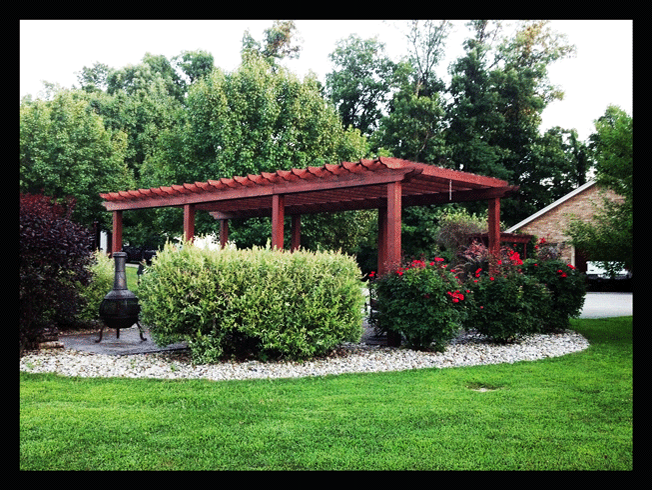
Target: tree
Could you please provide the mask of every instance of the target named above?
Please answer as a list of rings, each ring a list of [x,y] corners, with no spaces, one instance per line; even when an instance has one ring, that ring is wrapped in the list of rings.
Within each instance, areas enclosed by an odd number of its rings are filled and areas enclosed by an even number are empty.
[[[414,69],[415,77],[414,83],[416,95],[430,96],[444,89],[444,85],[435,74],[435,69],[443,56],[445,41],[449,34],[452,26],[451,22],[447,20],[436,21],[432,20],[418,21],[413,19],[410,23],[410,29],[407,37],[410,48],[410,62]]]
[[[505,154],[495,143],[498,133],[504,130],[505,120],[503,115],[497,110],[499,98],[488,62],[488,57],[491,47],[488,43],[488,39],[493,39],[495,35],[488,36],[488,21],[473,21],[469,24],[474,28],[475,37],[465,40],[466,54],[451,65],[451,80],[448,92],[451,98],[447,106],[447,128],[445,133],[447,157],[453,168],[474,173],[507,179],[510,175],[501,163],[501,157]]]
[[[301,80],[280,66],[274,69],[260,56],[250,56],[232,74],[216,68],[209,75],[200,79],[191,86],[187,97],[184,123],[164,132],[157,141],[156,149],[143,165],[143,182],[147,188],[173,183],[203,181],[235,176],[302,168],[347,160],[356,160],[366,155],[367,148],[365,139],[355,130],[344,131],[336,110],[322,97],[318,80],[310,76]],[[268,220],[251,220],[245,224],[235,219],[230,228],[230,235],[240,247],[264,243],[270,237]],[[196,233],[202,234],[216,231],[215,219],[201,212],[196,219]],[[167,212],[159,214],[168,232],[180,229],[180,215]],[[310,236],[311,218],[307,217],[302,223],[302,230]]]
[[[274,70],[278,65],[277,61],[286,58],[297,58],[301,47],[292,43],[297,39],[293,38],[296,27],[293,20],[282,21],[276,20],[272,27],[264,30],[264,45],[254,40],[248,30],[244,32],[242,43],[242,55],[243,63],[249,56],[258,56],[264,59]]]
[[[375,39],[362,40],[358,35],[351,35],[346,39],[339,41],[334,52],[329,55],[336,69],[326,75],[326,85],[330,100],[335,104],[342,119],[342,123],[345,128],[350,126],[360,130],[362,134],[369,135],[378,127],[378,123],[385,108],[395,82],[397,71],[399,67],[384,55],[384,44]]]
[[[549,82],[546,68],[556,60],[573,55],[574,47],[566,44],[565,38],[551,31],[547,26],[547,21],[530,21],[519,23],[515,35],[503,36],[501,23],[487,21],[473,21],[468,24],[473,36],[465,42],[465,54],[451,66],[450,102],[447,107],[446,156],[453,168],[504,179],[520,186],[520,193],[515,197],[504,201],[501,213],[507,223],[515,223],[554,201],[585,180],[586,154],[583,146],[572,133],[562,129],[555,129],[543,135],[539,133],[542,112],[551,101],[562,97],[563,93]],[[479,203],[466,204],[469,210],[479,212]]]
[[[450,21],[442,21],[438,24],[433,21],[426,21],[422,24],[418,21],[412,21],[408,35],[410,49],[408,59],[408,69],[400,69],[397,79],[400,85],[393,95],[387,116],[382,118],[378,131],[372,136],[372,147],[379,150],[384,149],[396,157],[419,161],[425,163],[442,164],[443,150],[444,109],[442,98],[443,84],[435,75],[434,70],[440,60],[445,40],[450,30]]]
[[[94,91],[90,102],[96,112],[101,116],[106,128],[115,131],[123,131],[127,136],[127,145],[125,160],[129,168],[133,172],[137,185],[140,185],[141,166],[147,157],[152,153],[157,139],[164,131],[181,123],[185,84],[175,71],[170,62],[164,56],[154,56],[147,53],[140,64],[110,71],[107,77],[107,92]],[[192,65],[192,56],[184,58],[180,56]]]
[[[76,72],[78,81],[82,90],[89,92],[106,90],[107,84],[107,78],[111,70],[111,69],[108,65],[97,62],[90,68],[84,66],[80,72]]]
[[[209,74],[214,69],[214,59],[211,53],[200,50],[195,51],[184,51],[179,55],[174,57],[173,60],[178,68],[187,76],[189,80],[190,85],[200,78]]]
[[[133,176],[125,166],[126,136],[122,131],[110,131],[105,128],[101,117],[96,114],[89,103],[88,94],[81,91],[62,90],[50,101],[37,101],[20,105],[20,155],[19,186],[21,192],[34,194],[42,192],[57,199],[73,196],[77,203],[72,218],[78,223],[89,226],[96,220],[106,221],[106,215],[98,193],[133,187]]]
[[[182,102],[186,91],[185,83],[181,78],[172,65],[163,55],[154,55],[146,52],[141,63],[137,65],[128,65],[121,69],[110,71],[107,77],[107,94],[114,95],[120,91],[124,91],[128,95],[134,95],[141,91],[147,91],[150,84],[158,79],[162,81],[166,94]]]
[[[410,90],[403,90],[394,96],[390,105],[390,115],[383,118],[379,129],[374,135],[372,139],[376,148],[382,147],[390,151],[393,156],[419,162],[434,164],[439,164],[443,151],[444,110],[440,101],[439,93],[430,96],[418,95]]]
[[[633,118],[617,107],[609,106],[603,116],[595,122],[596,132],[591,135],[591,150],[594,152],[597,184],[603,188],[610,189],[623,198],[621,203],[604,198],[602,207],[598,208],[591,223],[585,223],[578,220],[572,221],[567,231],[574,246],[582,250],[591,258],[598,261],[614,261],[624,263],[624,267],[633,272]]]

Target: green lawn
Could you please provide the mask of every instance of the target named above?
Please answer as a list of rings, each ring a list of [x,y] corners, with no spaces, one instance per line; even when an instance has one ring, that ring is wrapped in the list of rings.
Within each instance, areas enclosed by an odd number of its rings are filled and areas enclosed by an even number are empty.
[[[290,379],[230,381],[65,378],[50,374],[20,374],[20,470],[633,470],[633,372],[632,317],[596,320],[573,320],[573,328],[587,337],[591,344],[587,350],[557,358],[511,364]],[[475,391],[482,386],[490,391]]]

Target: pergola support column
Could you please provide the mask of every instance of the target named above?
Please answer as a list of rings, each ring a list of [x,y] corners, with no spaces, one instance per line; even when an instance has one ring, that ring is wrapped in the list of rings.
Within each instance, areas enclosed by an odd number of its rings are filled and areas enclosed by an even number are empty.
[[[300,246],[300,239],[301,219],[301,215],[292,215],[291,236],[291,251],[298,250]]]
[[[378,209],[378,249],[377,272],[379,276],[380,276],[387,272],[386,265],[387,236],[387,207],[382,207]]]
[[[113,220],[112,243],[112,253],[118,252],[122,251],[122,210],[113,211]]]
[[[272,243],[271,241],[272,248],[283,249],[284,243],[284,217],[285,195],[274,194],[272,197]]]
[[[387,185],[387,197],[386,242],[386,267],[391,270],[400,266],[401,256],[401,239],[402,199],[401,186],[401,182],[394,182]]]
[[[401,256],[401,229],[402,207],[402,187],[401,182],[393,182],[387,185],[387,207],[379,209],[379,274],[394,270],[400,266]],[[388,336],[387,340],[388,346],[397,347],[401,345],[401,338],[400,334],[393,332],[388,332]]]
[[[192,242],[194,238],[195,216],[195,204],[184,204],[184,240],[187,241]]]
[[[221,248],[223,249],[226,247],[228,240],[229,227],[228,223],[228,219],[220,219],[220,229],[219,233],[220,243]]]
[[[494,257],[497,258],[500,252],[500,199],[498,198],[488,199],[488,246],[490,254]]]

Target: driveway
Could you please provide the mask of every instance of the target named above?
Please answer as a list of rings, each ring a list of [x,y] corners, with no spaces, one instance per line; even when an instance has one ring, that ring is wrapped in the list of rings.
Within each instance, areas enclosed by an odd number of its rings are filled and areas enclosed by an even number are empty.
[[[587,292],[583,310],[579,318],[598,318],[622,316],[629,316],[633,315],[633,293],[594,292]]]

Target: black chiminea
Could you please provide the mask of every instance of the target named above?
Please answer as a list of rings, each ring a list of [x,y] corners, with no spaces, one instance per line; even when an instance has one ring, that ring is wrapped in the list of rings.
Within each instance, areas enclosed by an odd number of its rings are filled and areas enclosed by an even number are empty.
[[[115,259],[115,276],[113,289],[106,295],[101,303],[99,310],[99,315],[104,324],[100,331],[100,336],[96,343],[100,342],[102,338],[104,326],[116,329],[118,339],[120,334],[119,329],[130,328],[135,322],[138,326],[141,340],[145,341],[141,327],[138,321],[140,309],[137,296],[128,290],[126,278],[125,267],[127,254],[124,252],[115,252],[113,255]]]

